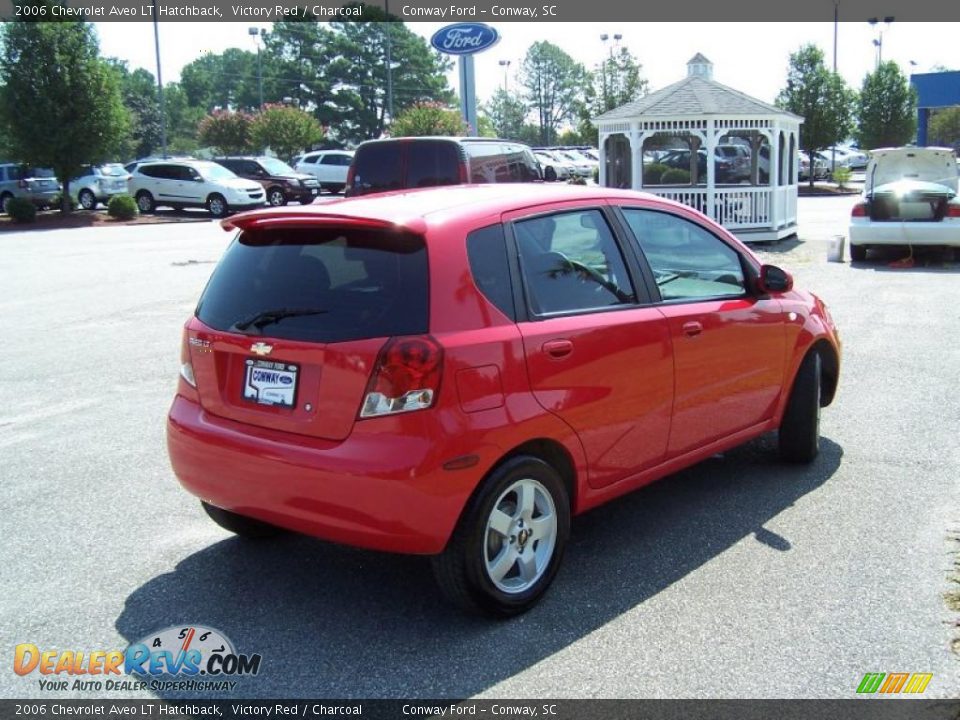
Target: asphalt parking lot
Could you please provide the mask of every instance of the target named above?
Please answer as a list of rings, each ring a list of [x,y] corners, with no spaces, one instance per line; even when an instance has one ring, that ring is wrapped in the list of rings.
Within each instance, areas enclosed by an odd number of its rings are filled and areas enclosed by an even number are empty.
[[[799,239],[756,248],[764,258],[794,271],[797,284],[824,297],[841,329],[845,355],[837,401],[823,412],[821,456],[809,468],[780,465],[768,436],[576,519],[565,565],[543,604],[510,623],[464,617],[441,604],[426,560],[353,550],[291,535],[255,544],[232,537],[208,520],[196,500],[178,487],[167,463],[163,424],[177,378],[181,327],[229,238],[214,222],[0,234],[0,332],[6,346],[0,378],[0,447],[4,492],[0,644],[10,656],[17,643],[88,652],[117,649],[168,626],[198,624],[222,630],[241,652],[262,654],[262,673],[242,680],[230,697],[655,697],[850,698],[865,672],[933,672],[926,696],[957,697],[960,691],[950,614],[943,601],[952,557],[948,534],[960,525],[957,369],[960,365],[960,316],[954,303],[960,266],[950,255],[926,254],[913,269],[891,269],[888,256],[857,265],[826,262],[827,241],[844,230],[853,197],[801,198]],[[0,674],[0,697],[90,697],[80,690],[51,693],[40,688],[37,674],[20,678],[7,667]],[[98,697],[152,697],[144,690],[93,693]]]

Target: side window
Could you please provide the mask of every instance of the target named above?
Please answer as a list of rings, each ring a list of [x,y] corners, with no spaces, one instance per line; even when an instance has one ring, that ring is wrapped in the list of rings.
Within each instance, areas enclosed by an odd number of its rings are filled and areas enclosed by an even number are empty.
[[[487,299],[510,319],[515,320],[516,316],[510,279],[509,265],[503,229],[501,225],[497,224],[471,232],[467,237],[467,250],[472,276],[477,287]]]
[[[634,303],[636,299],[624,262],[611,230],[601,212],[595,209],[585,209],[518,221],[514,226],[527,298],[533,312],[539,314],[593,310]]]
[[[166,166],[158,165],[150,165],[146,166],[142,166],[138,169],[142,175],[153,178],[164,178],[168,176],[163,172]]]
[[[463,143],[464,149],[470,159],[470,183],[488,183],[503,182],[506,176],[506,168],[503,156],[503,146],[499,143],[485,141],[483,142]]]
[[[455,143],[446,141],[420,140],[414,140],[408,144],[408,166],[405,187],[416,188],[455,184],[459,183],[459,153]]]
[[[709,231],[692,221],[664,212],[625,208],[623,212],[652,270],[663,300],[693,300],[710,297],[741,296],[747,291],[740,255]]]
[[[338,165],[337,156],[329,154],[325,154],[327,155],[322,156],[319,164],[324,165]]]
[[[312,164],[316,164],[318,156],[314,155],[307,155],[302,158],[302,163]]]
[[[337,157],[339,158],[338,164],[343,167],[349,167],[352,161],[352,157],[348,155],[341,155]]]

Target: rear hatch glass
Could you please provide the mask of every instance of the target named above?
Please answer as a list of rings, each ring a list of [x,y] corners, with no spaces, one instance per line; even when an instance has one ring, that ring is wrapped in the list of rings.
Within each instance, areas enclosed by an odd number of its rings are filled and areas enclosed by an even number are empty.
[[[343,439],[349,434],[378,352],[388,337],[428,332],[428,276],[426,250],[422,237],[384,229],[320,227],[246,230],[231,244],[212,276],[195,313],[200,323],[191,325],[189,347],[201,403],[212,414],[271,428],[331,439]]]

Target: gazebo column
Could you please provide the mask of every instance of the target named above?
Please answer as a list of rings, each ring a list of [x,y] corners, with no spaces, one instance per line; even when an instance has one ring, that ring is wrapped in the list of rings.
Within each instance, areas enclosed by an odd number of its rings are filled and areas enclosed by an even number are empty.
[[[750,141],[751,151],[751,168],[750,173],[751,181],[751,185],[756,186],[760,185],[759,172],[760,167],[759,160],[759,153],[763,143],[763,136],[755,131],[751,137]]]
[[[782,129],[778,121],[773,127],[773,137],[771,138],[769,172],[769,184],[771,189],[772,199],[771,207],[773,218],[772,227],[777,230],[780,227],[782,219],[782,213],[781,198],[779,190],[779,170],[781,161],[779,149],[781,144],[780,140],[782,133]]]
[[[643,145],[649,133],[639,130],[638,124],[634,123],[631,127],[629,138],[631,150],[631,189],[636,190],[641,189],[643,184],[642,180],[643,176]]]
[[[714,118],[708,118],[706,132],[706,168],[707,172],[706,185],[706,213],[712,220],[717,218],[715,213],[716,203],[715,193],[716,187],[716,169],[715,156],[717,144],[717,138]]]
[[[610,135],[609,133],[603,133],[601,132],[599,136],[599,170],[598,183],[600,187],[607,187],[607,161],[606,142]]]

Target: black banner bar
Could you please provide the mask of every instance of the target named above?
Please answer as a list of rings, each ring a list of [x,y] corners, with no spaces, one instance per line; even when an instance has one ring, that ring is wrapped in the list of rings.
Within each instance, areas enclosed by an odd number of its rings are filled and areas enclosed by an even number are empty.
[[[48,718],[97,718],[105,720],[146,720],[222,718],[229,720],[248,720],[252,718],[304,718],[311,720],[332,718],[378,720],[484,718],[491,720],[516,720],[520,718],[538,718],[542,720],[956,720],[960,715],[960,700],[885,699],[865,697],[851,700],[451,700],[172,700],[0,700],[0,717],[7,719],[44,720]]]
[[[194,21],[237,22],[314,18],[323,21],[342,19],[377,20],[388,5],[391,14],[407,22],[438,22],[451,23],[468,21],[494,23],[517,22],[531,23],[556,22],[645,22],[682,21],[736,23],[764,21],[796,22],[800,21],[833,22],[835,9],[841,22],[863,22],[869,17],[896,17],[897,22],[943,22],[960,21],[960,3],[940,0],[844,0],[837,5],[833,0],[809,0],[805,2],[786,2],[782,0],[688,0],[684,2],[625,2],[621,0],[461,0],[371,0],[363,4],[349,3],[345,0],[155,0],[66,0],[62,0],[62,6],[30,11],[38,14],[27,16],[16,0],[0,0],[0,20],[25,19],[44,21],[83,19],[98,22],[121,21]]]

